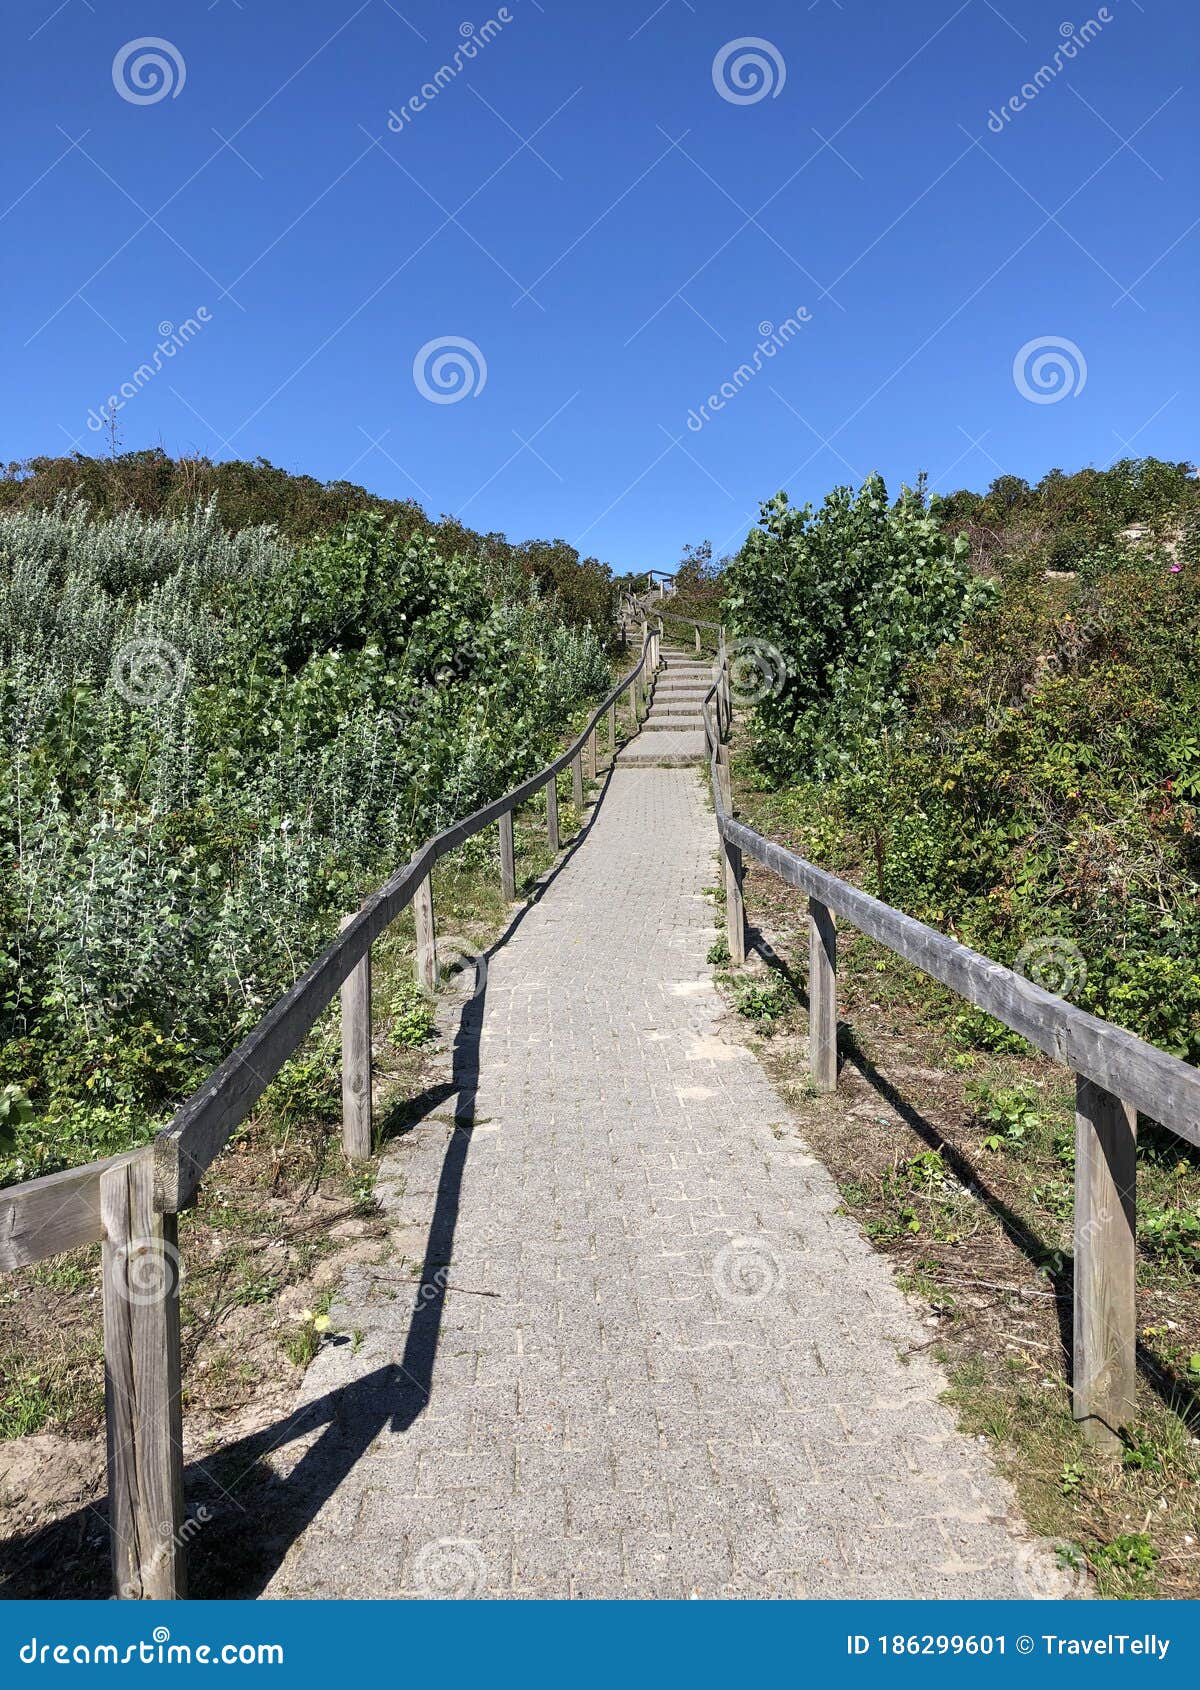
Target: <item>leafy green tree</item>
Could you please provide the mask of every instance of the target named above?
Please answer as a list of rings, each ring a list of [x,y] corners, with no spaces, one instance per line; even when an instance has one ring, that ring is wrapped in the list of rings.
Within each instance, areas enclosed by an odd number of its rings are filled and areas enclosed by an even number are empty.
[[[862,745],[903,721],[907,697],[905,676],[908,665],[957,635],[964,622],[992,599],[994,587],[972,575],[964,562],[965,543],[948,541],[938,523],[909,499],[890,509],[883,480],[873,475],[857,495],[848,486],[834,489],[814,516],[811,507],[793,508],[783,492],[763,506],[761,519],[725,575],[726,617],[735,636],[761,648],[761,665],[773,683],[755,707],[755,751],[760,767],[772,777],[831,773],[855,759]]]

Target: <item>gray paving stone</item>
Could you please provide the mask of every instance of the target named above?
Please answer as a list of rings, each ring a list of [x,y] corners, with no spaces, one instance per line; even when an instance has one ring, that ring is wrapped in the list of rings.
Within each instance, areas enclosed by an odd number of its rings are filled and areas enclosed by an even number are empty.
[[[587,836],[492,957],[482,1015],[442,1029],[458,1051],[450,1094],[386,1153],[378,1191],[398,1241],[396,1264],[353,1268],[338,1291],[334,1320],[363,1341],[324,1347],[304,1379],[302,1404],[339,1392],[334,1424],[295,1469],[299,1439],[279,1455],[280,1468],[324,1498],[264,1590],[265,1596],[738,1598],[1075,1595],[1075,1584],[1022,1529],[1011,1493],[938,1401],[946,1381],[918,1347],[928,1337],[880,1258],[839,1208],[836,1189],[750,1053],[731,1036],[704,957],[716,933],[705,888],[716,883],[715,832],[697,771],[638,766],[637,738],[619,759]],[[673,712],[709,670],[671,662],[653,709]],[[412,1282],[432,1228],[427,1277],[449,1257],[451,1290],[434,1298]],[[639,741],[669,746],[675,718]],[[465,1569],[478,1590],[458,1590],[453,1575]]]

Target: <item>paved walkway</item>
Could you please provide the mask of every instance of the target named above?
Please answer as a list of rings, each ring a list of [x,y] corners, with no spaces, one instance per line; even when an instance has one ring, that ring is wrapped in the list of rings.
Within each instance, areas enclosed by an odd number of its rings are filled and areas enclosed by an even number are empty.
[[[713,822],[696,769],[617,767],[586,837],[490,962],[485,996],[467,1009],[456,1044],[454,1077],[385,1160],[381,1196],[397,1227],[395,1251],[384,1264],[353,1270],[332,1313],[346,1340],[326,1346],[305,1378],[315,1427],[276,1459],[313,1497],[311,1523],[292,1545],[263,1594],[296,1597],[496,1596],[585,1597],[1005,1597],[1071,1594],[1070,1581],[1012,1519],[1013,1497],[936,1399],[945,1382],[924,1353],[907,1353],[929,1337],[854,1224],[838,1214],[834,1182],[807,1151],[755,1059],[730,1037],[704,956],[716,933],[704,891],[716,878]]]

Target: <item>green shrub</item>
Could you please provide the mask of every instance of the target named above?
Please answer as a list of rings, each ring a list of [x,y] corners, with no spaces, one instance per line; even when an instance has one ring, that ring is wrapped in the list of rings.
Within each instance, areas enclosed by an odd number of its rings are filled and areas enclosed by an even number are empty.
[[[568,627],[559,602],[511,559],[445,551],[445,537],[371,510],[298,549],[261,528],[229,534],[211,506],[171,518],[124,513],[99,521],[77,497],[44,509],[33,503],[0,513],[0,1091],[10,1100],[0,1121],[0,1183],[140,1143],[289,986],[369,889],[392,874],[422,839],[499,795],[548,760],[574,716],[609,683],[606,643],[584,620]],[[322,1120],[330,1101],[303,1063],[284,1082]],[[400,1036],[423,1037],[421,1012],[407,1007]],[[562,583],[571,558],[551,548]]]
[[[793,508],[783,492],[763,505],[760,521],[725,574],[726,617],[736,638],[764,648],[763,664],[771,681],[755,710],[754,741],[758,765],[775,778],[804,774],[828,777],[855,763],[860,752],[903,720],[906,701],[905,667],[955,637],[964,621],[992,600],[993,587],[971,575],[964,561],[966,546],[947,540],[936,522],[909,499],[890,509],[882,479],[872,476],[857,495],[847,486],[831,491],[814,517],[811,507]]]

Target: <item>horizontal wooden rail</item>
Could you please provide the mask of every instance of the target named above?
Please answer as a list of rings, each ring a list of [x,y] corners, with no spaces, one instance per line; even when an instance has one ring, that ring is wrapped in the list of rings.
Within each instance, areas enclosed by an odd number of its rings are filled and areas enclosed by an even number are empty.
[[[1136,1137],[1138,1111],[1191,1144],[1200,1146],[1200,1070],[1046,990],[1036,983],[871,896],[734,819],[726,744],[731,720],[724,636],[718,673],[702,704],[718,835],[725,863],[730,956],[745,956],[740,864],[748,855],[809,900],[809,984],[810,1068],[818,1090],[834,1090],[837,1082],[837,962],[835,917],[846,921],[1074,1071],[1076,1078],[1076,1127],[1072,1399],[1074,1414],[1088,1440],[1111,1452],[1120,1450],[1135,1407]]]
[[[103,1236],[100,1206],[101,1179],[141,1152],[129,1152],[0,1189],[0,1271],[12,1271],[52,1256],[99,1242]]]

